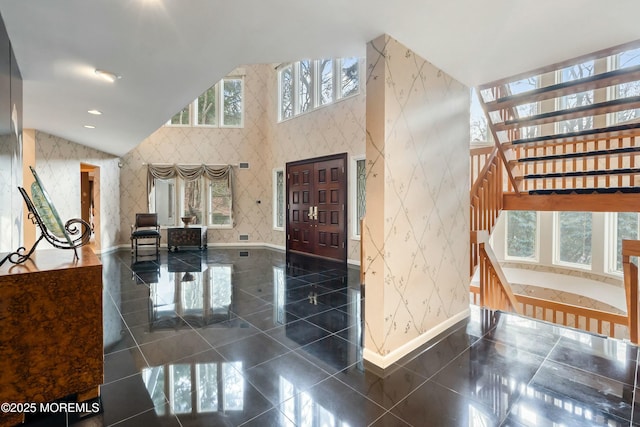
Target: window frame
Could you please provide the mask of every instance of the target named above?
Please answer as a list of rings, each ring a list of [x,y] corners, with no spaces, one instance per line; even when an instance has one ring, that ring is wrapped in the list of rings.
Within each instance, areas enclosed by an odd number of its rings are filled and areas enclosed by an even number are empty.
[[[357,241],[361,240],[361,232],[359,235],[357,232],[360,220],[357,215],[357,197],[358,191],[357,184],[358,186],[357,163],[360,161],[365,161],[365,171],[366,169],[366,155],[354,155],[350,157],[349,178],[350,182],[349,189],[349,203],[352,208],[350,211],[350,238]]]
[[[285,172],[283,167],[273,168],[272,179],[273,186],[272,199],[272,220],[273,230],[280,231],[285,231],[286,213],[286,189]],[[283,179],[282,184],[282,193],[283,191],[282,205],[281,207],[283,215],[282,222],[282,226],[278,226],[278,174],[282,174]]]
[[[224,77],[206,90],[182,109],[171,117],[164,125],[166,127],[185,127],[229,129],[237,129],[244,128],[245,116],[245,80],[244,75],[237,75],[233,74]],[[224,102],[225,98],[224,91],[224,82],[233,80],[240,80],[241,96],[240,102],[241,106],[240,111],[240,124],[226,124],[224,120]],[[199,124],[198,98],[212,88],[214,89],[216,110],[215,114],[216,120],[215,124]],[[188,107],[188,124],[171,124],[172,118]]]
[[[358,57],[348,57],[346,58],[333,58],[311,59],[282,64],[277,67],[278,109],[278,123],[280,123],[301,115],[307,114],[317,109],[326,107],[342,100],[352,98],[362,93],[362,60]],[[356,59],[357,65],[358,88],[355,92],[344,97],[341,88],[342,70],[342,66],[344,59]],[[310,95],[311,99],[307,110],[301,111],[300,101],[301,71],[300,65],[302,61],[310,61],[310,82],[311,86]],[[321,103],[322,77],[320,66],[321,61],[332,60],[332,74],[331,79],[332,89],[332,97],[331,102]],[[283,81],[282,74],[288,70],[291,72],[291,115],[287,117],[283,117]]]
[[[594,264],[593,255],[593,212],[585,212],[591,214],[592,218],[591,225],[591,240],[592,244],[591,253],[591,260],[589,264],[583,264],[565,261],[560,260],[561,245],[560,220],[560,211],[555,211],[553,217],[553,264],[555,265],[590,271],[593,269],[593,262]]]
[[[540,211],[534,211],[536,215],[536,223],[535,240],[534,257],[532,258],[513,256],[509,255],[508,251],[509,249],[509,245],[508,241],[509,235],[509,222],[508,215],[512,212],[517,212],[515,211],[507,211],[504,228],[504,259],[510,261],[537,263],[540,261]]]
[[[220,128],[244,128],[245,104],[245,84],[243,76],[227,76],[217,83],[218,87],[218,106],[219,112],[217,117]],[[225,116],[224,111],[224,103],[225,99],[224,90],[224,83],[228,81],[232,81],[236,80],[240,81],[240,90],[241,94],[240,101],[241,106],[240,111],[240,124],[236,125],[230,124],[226,124],[224,120]]]
[[[606,242],[607,240],[606,249],[606,258],[605,273],[615,275],[620,277],[623,276],[623,270],[617,270],[617,256],[618,258],[617,244],[619,232],[618,227],[618,216],[620,212],[608,212],[606,218]],[[634,212],[637,217],[637,228],[636,230],[638,238],[640,238],[640,213]]]
[[[211,205],[210,194],[208,190],[211,179],[205,176],[199,178],[202,182],[201,196],[203,201],[202,215],[203,221],[201,224],[194,224],[194,225],[206,227],[212,229],[233,229],[235,225],[233,213],[233,190],[231,190],[231,213],[229,217],[230,224],[214,224],[210,222]],[[184,205],[185,183],[188,182],[179,177],[174,177],[163,181],[174,181],[168,185],[173,185],[173,194],[168,194],[168,199],[173,201],[174,222],[171,224],[160,224],[161,229],[169,228],[179,226],[180,217],[184,214],[176,215],[180,212],[184,212]],[[157,213],[156,199],[157,195],[157,187],[155,184],[149,196],[149,212]],[[157,181],[159,178],[153,178]]]

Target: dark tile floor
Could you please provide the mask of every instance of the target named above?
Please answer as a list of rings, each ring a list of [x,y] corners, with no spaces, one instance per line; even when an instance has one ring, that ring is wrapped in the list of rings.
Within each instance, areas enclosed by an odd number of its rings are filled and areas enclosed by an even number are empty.
[[[73,423],[77,426],[337,426],[619,426],[640,425],[640,409],[638,405],[638,349],[632,345],[503,313],[494,313],[471,306],[471,316],[378,375],[365,368],[362,358],[361,296],[357,270],[303,258],[286,259],[282,253],[264,249],[248,249],[248,257],[239,257],[239,250],[210,250],[206,252],[161,253],[161,259],[133,262],[128,251],[103,255],[104,279],[105,382],[101,389],[104,413]],[[39,417],[28,424],[48,426],[65,425],[65,421]]]

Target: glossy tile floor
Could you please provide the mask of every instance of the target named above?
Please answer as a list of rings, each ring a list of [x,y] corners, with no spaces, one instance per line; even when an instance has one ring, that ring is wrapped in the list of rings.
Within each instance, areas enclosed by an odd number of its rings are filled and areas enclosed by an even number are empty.
[[[337,426],[619,426],[640,425],[640,409],[638,405],[638,349],[633,345],[502,313],[494,313],[471,306],[471,316],[379,375],[364,369],[361,344],[361,297],[357,270],[299,257],[286,260],[284,254],[266,249],[233,250],[210,250],[206,252],[161,253],[161,259],[133,262],[128,251],[103,255],[104,273],[105,382],[102,387],[103,413],[72,424],[78,426]],[[64,419],[40,418],[29,421],[29,425],[65,425]]]

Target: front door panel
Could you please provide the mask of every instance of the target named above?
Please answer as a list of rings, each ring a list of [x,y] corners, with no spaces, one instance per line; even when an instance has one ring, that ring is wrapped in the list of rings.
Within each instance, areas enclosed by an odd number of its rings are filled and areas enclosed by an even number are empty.
[[[347,212],[346,199],[346,153],[335,156],[330,156],[287,164],[287,249],[342,261],[346,261]]]

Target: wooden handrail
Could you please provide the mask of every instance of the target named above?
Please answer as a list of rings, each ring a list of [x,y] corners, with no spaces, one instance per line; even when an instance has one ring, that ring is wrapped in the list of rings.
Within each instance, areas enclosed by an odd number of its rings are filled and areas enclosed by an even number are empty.
[[[631,257],[636,257],[640,256],[640,241],[636,240],[622,240],[622,259],[624,278],[625,292],[627,303],[627,312],[629,332],[631,341],[635,344],[639,343],[638,326],[639,317],[638,308],[638,269],[636,265],[631,262]]]
[[[487,231],[489,234],[493,230],[503,206],[503,172],[500,159],[498,155],[498,149],[494,147],[490,155],[487,157],[485,165],[479,173],[477,179],[472,185],[470,193],[470,229],[472,232],[477,231]],[[477,243],[472,241],[470,251],[471,251],[470,264],[470,277],[472,277],[478,264],[478,248]]]
[[[623,338],[625,337],[616,335],[616,325],[628,329],[628,317],[622,314],[613,313],[554,301],[547,300],[526,295],[514,294],[516,300],[519,308],[521,309],[522,315],[545,321],[581,329],[591,332],[618,338]],[[479,286],[471,286],[470,291],[473,296],[473,301],[478,301],[481,292]],[[607,323],[609,326],[608,331],[605,327]],[[571,325],[570,320],[575,322]],[[580,320],[584,320],[583,324]]]
[[[475,242],[478,246],[478,253],[480,269],[480,305],[488,308],[515,312],[521,315],[521,311],[510,285],[499,264],[495,255],[488,244],[488,233],[485,231],[477,231],[472,233],[471,240]]]

